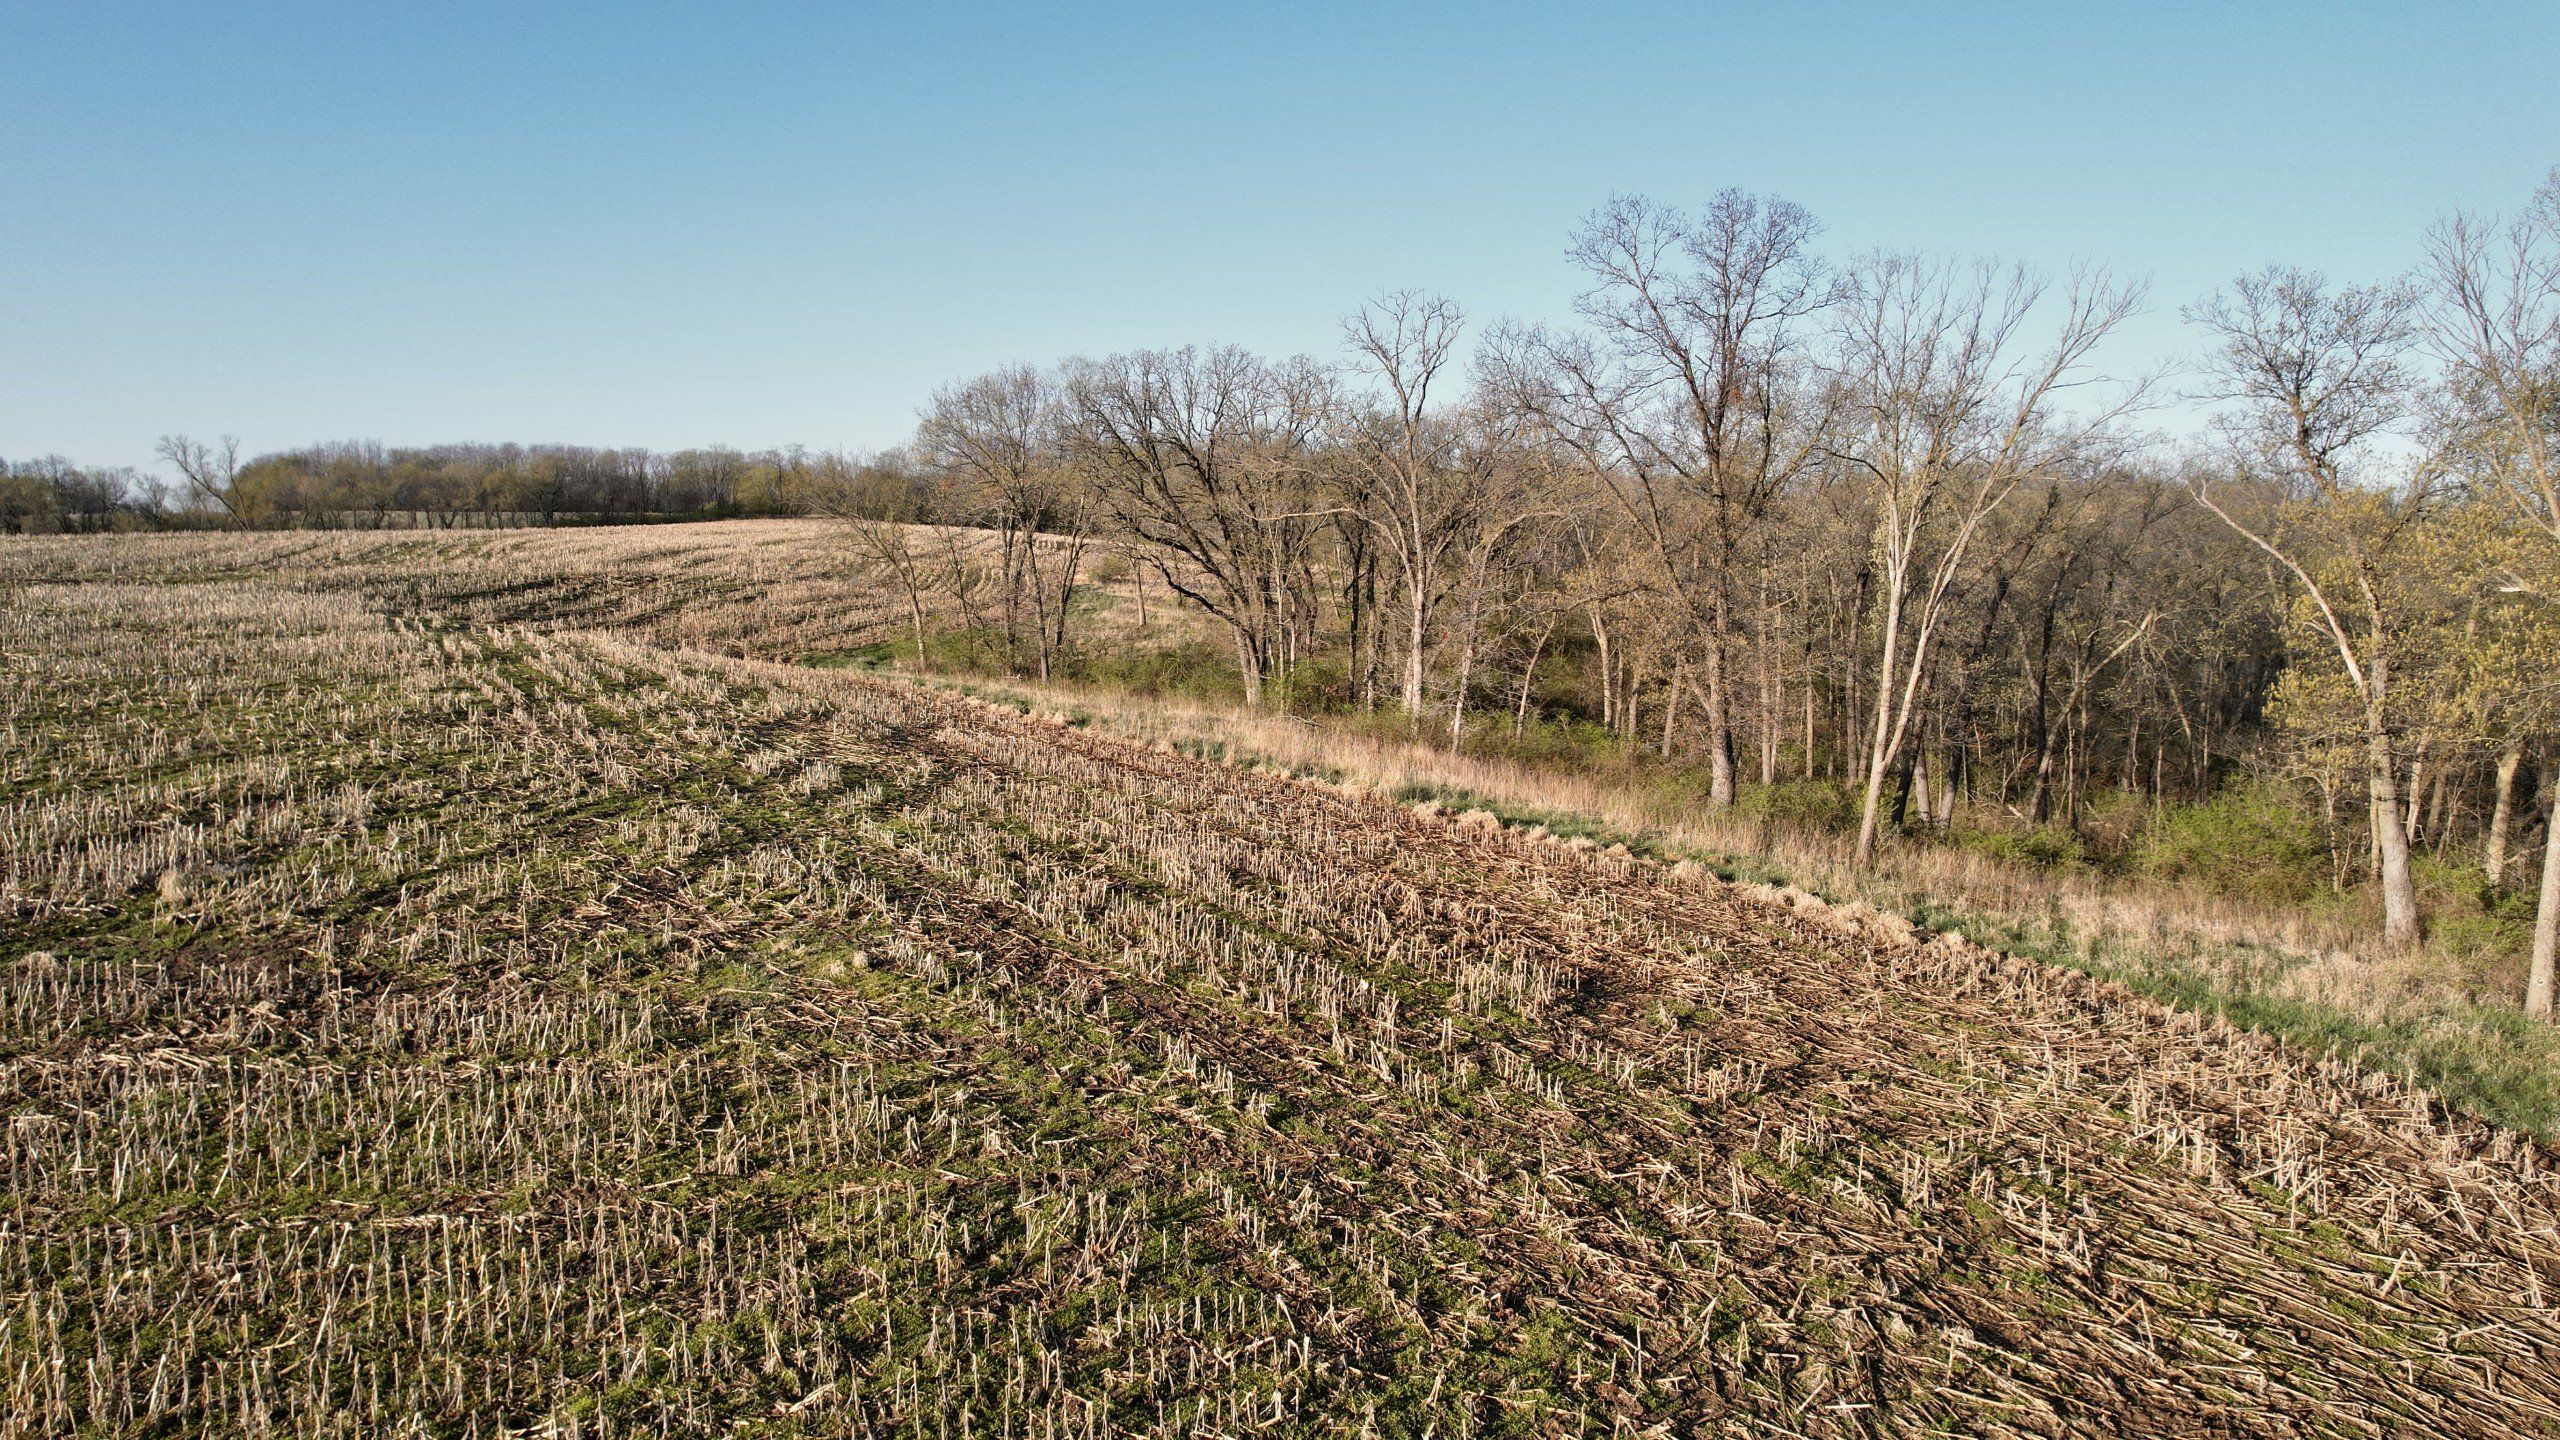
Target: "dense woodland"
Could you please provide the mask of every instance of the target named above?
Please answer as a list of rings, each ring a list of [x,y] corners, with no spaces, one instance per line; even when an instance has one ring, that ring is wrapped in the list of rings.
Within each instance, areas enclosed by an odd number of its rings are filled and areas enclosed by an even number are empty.
[[[240,460],[235,447],[164,441],[184,493],[50,461],[8,467],[9,520],[24,530],[160,523],[392,525],[830,512],[850,521],[857,555],[900,592],[917,660],[930,659],[955,614],[983,657],[1041,679],[1091,668],[1089,587],[1127,578],[1206,617],[1245,702],[1374,714],[1449,743],[1562,737],[1683,767],[1704,806],[1758,805],[1854,834],[1860,855],[1907,834],[1993,832],[2027,856],[2076,864],[2101,836],[2201,882],[2367,906],[2387,947],[2422,941],[2431,888],[2459,882],[2492,908],[2537,909],[2525,1008],[2551,1014],[2560,832],[2547,823],[2560,771],[2560,473],[2560,174],[2514,215],[2454,215],[2414,243],[2409,275],[2357,284],[2274,266],[2183,305],[2201,358],[2187,373],[2146,379],[2109,368],[2109,334],[2148,297],[2127,280],[1921,255],[1827,253],[1814,218],[1788,202],[1727,191],[1695,211],[1621,198],[1584,221],[1570,251],[1589,279],[1572,324],[1470,326],[1454,302],[1417,291],[1382,296],[1345,320],[1339,355],[1274,359],[1223,346],[1009,367],[938,391],[909,447],[879,456],[343,444]]]

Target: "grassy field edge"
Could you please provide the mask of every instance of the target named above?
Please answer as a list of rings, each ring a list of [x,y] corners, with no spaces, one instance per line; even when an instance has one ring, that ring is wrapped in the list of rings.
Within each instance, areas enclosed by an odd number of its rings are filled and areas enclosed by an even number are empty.
[[[1372,734],[1348,735],[1324,722],[1075,687],[898,671],[895,676],[1199,756],[1497,818],[1505,825],[1627,850],[1665,865],[1688,861],[1730,880],[1797,888],[1833,902],[1859,903],[2026,958],[2118,983],[2163,1004],[2225,1019],[2236,1026],[2412,1082],[2459,1109],[2560,1145],[2560,1030],[2428,981],[2409,966],[2342,952],[2311,952],[2168,921],[2135,927],[2079,921],[2058,903],[2035,911],[1932,889],[1925,854],[1905,851],[1864,875],[1837,863],[1805,864],[1805,847],[1706,844],[1686,827],[1644,822],[1631,795],[1622,810],[1554,803],[1554,778],[1517,764],[1489,764],[1418,740],[1390,746]],[[1606,790],[1606,781],[1580,776],[1583,791]]]

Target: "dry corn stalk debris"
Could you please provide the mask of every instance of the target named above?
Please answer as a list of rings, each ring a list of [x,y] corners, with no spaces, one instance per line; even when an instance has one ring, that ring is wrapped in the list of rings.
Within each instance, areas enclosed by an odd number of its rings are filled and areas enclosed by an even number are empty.
[[[2560,1433],[2560,1186],[2548,1152],[2377,1077],[1883,918],[1386,801],[1132,746],[945,694],[714,654],[761,575],[808,567],[770,623],[857,638],[869,620],[788,547],[709,556],[666,537],[494,538],[268,537],[95,550],[72,584],[16,551],[0,616],[14,681],[0,697],[0,1176],[0,1434],[600,1435],[731,1429],[786,1435]]]

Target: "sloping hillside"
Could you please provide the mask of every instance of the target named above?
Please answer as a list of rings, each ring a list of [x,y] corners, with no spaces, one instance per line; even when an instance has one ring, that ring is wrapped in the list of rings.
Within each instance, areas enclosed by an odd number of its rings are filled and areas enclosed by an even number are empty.
[[[848,650],[893,634],[902,617],[895,597],[869,580],[844,527],[825,521],[729,521],[590,528],[441,531],[277,531],[12,538],[0,550],[0,582],[252,583],[283,590],[356,593],[390,615],[433,615],[444,622],[617,629],[662,643],[777,659],[798,659]]]
[[[1780,1434],[2560,1434],[2560,1186],[2550,1153],[2366,1074],[1960,943],[1906,941],[1694,874],[1112,740],[918,689],[517,620],[496,591],[141,563],[0,598],[12,683],[0,705],[0,1089],[9,1113],[0,1219],[0,1434],[610,1434],[692,1429],[816,1435],[1528,1434],[1711,1430]]]

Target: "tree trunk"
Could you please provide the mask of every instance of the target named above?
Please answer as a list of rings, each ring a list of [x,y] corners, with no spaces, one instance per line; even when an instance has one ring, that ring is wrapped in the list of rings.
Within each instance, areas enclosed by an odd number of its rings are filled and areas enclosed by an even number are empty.
[[[1428,599],[1423,580],[1418,574],[1409,574],[1407,584],[1407,655],[1402,687],[1402,701],[1409,725],[1418,725],[1423,715],[1424,671]]]
[[[2315,779],[2322,797],[2324,847],[2328,854],[2333,896],[2343,897],[2346,891],[2351,863],[2339,838],[2336,786],[2332,779],[2323,773]]]
[[[1470,633],[1462,645],[1453,698],[1450,726],[1450,745],[1454,751],[1462,741],[1466,706],[1476,650],[1476,644],[1471,620]]]
[[[1058,579],[1056,599],[1049,629],[1043,638],[1042,675],[1044,682],[1048,679],[1053,658],[1062,657],[1069,637],[1074,595],[1087,543],[1086,535],[1080,530],[1064,543]]]
[[[1522,672],[1515,714],[1514,734],[1516,739],[1525,733],[1525,725],[1532,698],[1535,674],[1544,650],[1557,624],[1556,618],[1551,615],[1535,642]]]
[[[1706,656],[1705,706],[1710,768],[1709,804],[1719,808],[1730,807],[1735,801],[1735,767],[1728,664],[1731,635],[1731,613],[1719,581],[1712,616],[1713,623]]]
[[[1966,769],[1963,758],[1964,740],[1959,737],[1950,737],[1941,751],[1941,764],[1937,770],[1938,792],[1935,814],[1940,831],[1950,830],[1960,788],[1960,778]]]
[[[1781,731],[1784,721],[1783,677],[1774,658],[1784,633],[1783,611],[1769,610],[1770,621],[1759,636],[1758,655],[1761,696],[1760,733],[1760,783],[1765,787],[1776,784]]]
[[[1234,626],[1234,638],[1245,701],[1248,707],[1259,707],[1263,694],[1263,669],[1258,649],[1245,626]]]
[[[2039,825],[2049,823],[2053,788],[2053,773],[2056,756],[2056,734],[2048,726],[2039,744],[2034,772],[2034,783],[2028,808],[2031,821]]]
[[[2034,782],[2028,808],[2031,821],[2040,826],[2049,820],[2057,736],[2050,717],[2050,681],[2048,655],[2041,654],[2026,676],[2030,689],[2029,732],[2034,738],[2035,753]],[[2046,630],[2045,651],[2049,653],[2052,616],[2049,607],[2045,623]]]
[[[2429,737],[2421,737],[2410,764],[2402,822],[2406,837],[2413,846],[2421,837],[2421,819],[2424,811],[2425,783],[2428,773],[2427,765]]]
[[[1032,596],[1034,632],[1038,679],[1045,686],[1051,679],[1051,617],[1047,581],[1042,574],[1035,544],[1025,567]]]
[[[2555,810],[2548,822],[2544,861],[2524,1009],[2527,1017],[2547,1021],[2555,1019],[2555,957],[2560,955],[2560,787],[2555,787]]]
[[[2411,865],[2411,852],[2395,776],[2390,742],[2377,707],[2372,707],[2367,716],[2368,783],[2371,794],[2379,876],[2385,906],[2385,945],[2395,950],[2413,947],[2421,938]]]
[[[1859,571],[1856,601],[1852,607],[1841,651],[1844,657],[1840,741],[1835,753],[1842,779],[1848,778],[1850,765],[1858,763],[1867,753],[1868,738],[1862,734],[1860,726],[1861,709],[1858,694],[1860,668],[1857,658],[1858,643],[1868,605],[1873,573],[1873,565],[1864,565]]]
[[[1050,621],[1048,586],[1042,570],[1037,539],[1036,535],[1026,538],[1024,558],[1016,587],[1029,589],[1031,599],[1031,620],[1038,678],[1043,684],[1048,683],[1050,658],[1048,644]],[[1018,652],[1014,663],[1019,672]]]
[[[1603,728],[1613,730],[1616,726],[1616,677],[1607,629],[1595,605],[1590,617],[1596,649],[1601,688],[1601,721]]]
[[[1868,749],[1868,770],[1862,804],[1860,832],[1855,854],[1859,866],[1871,865],[1875,852],[1884,786],[1893,757],[1891,738],[1893,692],[1902,608],[1898,585],[1887,596],[1875,700],[1874,729]]]
[[[1811,782],[1816,776],[1816,695],[1809,668],[1803,685],[1804,725],[1804,751],[1802,759],[1802,777]]]
[[[1016,533],[1009,526],[999,532],[1000,569],[1003,586],[1003,627],[1009,668],[1015,675],[1020,675],[1020,614],[1024,581],[1022,572],[1024,560]]]
[[[1676,661],[1669,684],[1660,735],[1659,755],[1667,761],[1672,755],[1679,703],[1685,676],[1685,659]]]
[[[2066,717],[2066,733],[2062,822],[2065,828],[2076,829],[2084,776],[2089,768],[2086,752],[2087,717],[2084,708],[2077,708]]]
[[[2486,879],[2494,885],[2503,883],[2512,824],[2514,783],[2521,765],[2524,749],[2524,738],[2519,734],[2510,738],[2501,750],[2495,774],[2493,806],[2485,845],[2484,868]]]
[[[1379,675],[1382,659],[1384,624],[1379,614],[1376,558],[1372,557],[1364,562],[1361,582],[1364,608],[1369,615],[1365,645],[1360,658],[1361,674],[1360,685],[1364,712],[1374,712],[1378,705]]]

